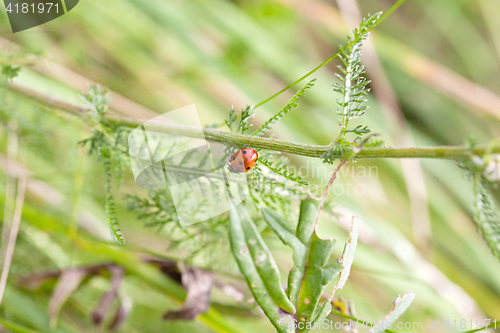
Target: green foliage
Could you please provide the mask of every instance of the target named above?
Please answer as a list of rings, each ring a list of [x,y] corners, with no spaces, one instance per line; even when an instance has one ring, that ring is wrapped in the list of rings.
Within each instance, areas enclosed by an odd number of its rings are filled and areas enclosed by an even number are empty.
[[[280,182],[264,175],[259,167],[255,167],[253,171],[251,189],[257,189],[251,192],[259,192],[265,195],[260,198],[267,201],[269,196],[276,197],[272,192],[262,190],[267,189],[273,189],[277,187],[285,190],[285,193],[295,192],[295,189],[290,188],[286,183]],[[252,136],[262,136],[270,129],[272,125],[282,118],[295,107],[298,107],[299,100],[301,96],[305,96],[307,91],[314,86],[315,79],[313,79],[297,92],[281,110],[267,121],[252,134]],[[255,116],[252,106],[248,106],[242,112],[240,116],[236,114],[234,108],[230,108],[228,120],[225,121],[229,129],[233,132],[241,131],[243,133],[252,126],[247,121]],[[308,183],[302,180],[300,176],[296,176],[286,170],[286,164],[284,159],[278,165],[274,165],[269,161],[273,154],[269,152],[270,158],[267,158],[260,152],[258,162],[263,164],[272,171],[286,179],[297,183],[301,185],[308,185]],[[252,196],[255,202],[259,202],[255,195]],[[281,200],[279,198],[270,198],[275,199]],[[266,202],[269,206],[270,201]],[[235,128],[235,124],[239,125]]]
[[[287,302],[283,302],[279,275],[273,264],[272,258],[255,227],[242,208],[231,207],[230,230],[231,250],[238,263],[240,270],[245,277],[256,301],[279,332],[285,332],[291,329],[282,325],[291,319],[280,314],[276,307],[293,315],[294,321],[309,324],[298,328],[298,332],[306,332],[316,323],[320,323],[332,310],[331,302],[333,295],[318,309],[321,297],[327,285],[338,277],[334,290],[342,289],[348,278],[352,264],[357,241],[358,228],[357,219],[353,220],[350,240],[346,244],[342,257],[337,260],[329,261],[336,240],[330,239],[322,239],[317,235],[316,228],[319,217],[321,201],[307,197],[301,204],[299,220],[296,231],[290,228],[287,222],[271,209],[264,207],[261,212],[269,226],[285,244],[293,248],[293,258],[294,266],[289,274],[287,296],[294,308],[292,309]],[[380,17],[380,12],[363,20],[359,28],[354,30],[354,41],[344,48],[340,58],[345,67],[338,67],[344,76],[337,75],[344,85],[334,84],[334,90],[343,95],[343,100],[336,100],[342,109],[337,111],[342,116],[341,132],[331,150],[323,155],[324,162],[332,163],[335,158],[351,159],[355,157],[365,143],[369,143],[371,137],[362,137],[371,131],[367,126],[359,125],[353,128],[348,127],[349,121],[363,115],[367,107],[363,105],[366,101],[368,80],[363,77],[364,69],[360,59],[362,42],[368,35],[368,31],[375,26]],[[296,107],[300,96],[313,85],[313,80],[297,93],[281,111],[261,126],[253,135],[263,135],[277,121],[289,112],[292,107]],[[288,173],[284,167],[273,166],[267,159],[261,156],[258,161],[288,180],[300,182],[300,178]],[[358,136],[350,142],[346,137],[347,132]],[[382,141],[371,141],[372,146],[382,145]],[[242,220],[241,215],[246,215]]]
[[[236,114],[233,106],[229,109],[229,113],[228,118],[225,122],[230,131],[234,133],[241,132],[239,133],[243,134],[252,126],[249,122],[254,116],[254,111],[252,106],[248,105],[243,109],[240,114]]]
[[[383,139],[374,138],[370,138],[367,142],[365,142],[363,146],[368,148],[369,147],[373,148],[378,147],[384,146],[385,143]]]
[[[324,163],[327,163],[332,164],[338,159],[342,159],[346,153],[352,149],[352,146],[349,144],[339,144],[341,145],[336,145],[332,147],[329,151],[325,152],[321,157]]]
[[[116,216],[115,206],[114,201],[114,196],[112,192],[112,187],[111,182],[113,177],[112,164],[112,159],[111,155],[114,154],[109,150],[105,148],[99,148],[98,153],[102,160],[104,167],[105,175],[106,179],[105,192],[105,207],[108,223],[111,233],[113,240],[120,244],[124,244],[124,239],[119,226],[119,222]]]
[[[270,161],[275,155],[271,152],[263,150],[259,152],[259,161],[248,174],[249,195],[258,210],[262,206],[268,207],[287,216],[292,210],[294,204],[299,201],[300,195],[304,194],[304,190],[299,183],[292,181],[288,178],[299,178],[286,171],[286,167],[287,160],[283,158],[278,161],[276,168]],[[275,169],[268,168],[268,164]],[[283,177],[286,173],[289,177]],[[267,168],[262,168],[263,164]],[[284,170],[282,173],[280,169]]]
[[[334,83],[334,91],[342,94],[342,99],[337,99],[337,102],[341,109],[337,109],[337,113],[342,116],[341,127],[341,132],[338,141],[341,142],[346,139],[346,133],[350,132],[361,135],[371,132],[366,126],[360,125],[353,129],[349,129],[348,125],[350,120],[357,118],[363,115],[368,107],[364,105],[367,102],[365,97],[370,90],[366,87],[370,82],[362,75],[365,73],[364,67],[361,63],[361,49],[363,42],[368,36],[370,29],[376,25],[382,13],[378,13],[363,19],[359,27],[354,29],[353,36],[354,43],[349,43],[347,48],[342,48],[342,53],[339,57],[345,67],[337,66],[342,75],[336,74],[337,77],[343,84]]]
[[[278,163],[274,165],[269,161],[263,157],[259,157],[258,161],[274,172],[287,179],[302,185],[308,185],[307,181],[302,180],[300,176],[297,176],[292,173],[288,172],[286,168],[286,163],[284,160],[278,161]]]
[[[129,37],[138,30],[129,19],[120,29],[116,29],[116,43],[107,43],[102,33],[103,29],[93,24],[94,20],[75,21],[81,41],[94,41],[89,45],[85,45],[62,43],[51,43],[50,50],[60,51],[65,63],[71,68],[77,68],[82,76],[86,70],[94,80],[111,83],[118,92],[150,107],[160,109],[169,105],[170,96],[169,83],[162,84],[163,79],[158,80],[152,72],[156,65],[175,75],[175,80],[180,79],[182,84],[176,87],[181,94],[186,93],[187,96],[199,96],[199,78],[206,78],[206,73],[222,74],[233,79],[240,89],[252,96],[262,95],[269,86],[265,80],[270,76],[264,72],[271,69],[273,77],[281,81],[287,80],[290,71],[285,67],[296,60],[296,52],[303,43],[302,38],[288,38],[285,48],[275,48],[272,42],[278,40],[276,31],[293,31],[292,22],[296,22],[296,14],[290,6],[273,5],[270,17],[268,5],[263,9],[252,6],[228,5],[224,2],[203,7],[203,1],[189,6],[174,6],[170,11],[167,2],[165,14],[160,13],[163,7],[139,1],[128,2],[116,17],[116,11],[106,9],[94,11],[102,23],[121,24],[120,15],[140,11],[143,15],[133,16],[141,18],[140,35]],[[385,51],[380,54],[384,64],[390,63],[392,66],[384,66],[390,78],[402,84],[393,85],[398,96],[403,96],[405,108],[409,115],[408,122],[415,125],[415,118],[411,117],[413,111],[423,106],[418,103],[425,98],[427,109],[440,111],[427,114],[425,122],[416,122],[418,128],[423,134],[422,139],[429,142],[452,142],[464,131],[479,131],[489,127],[475,125],[489,125],[480,117],[476,117],[476,113],[471,113],[469,118],[476,121],[466,122],[465,126],[452,117],[447,117],[450,126],[442,126],[434,125],[440,123],[438,115],[447,116],[451,113],[456,114],[456,100],[437,98],[437,89],[430,82],[418,83],[418,74],[406,74],[416,77],[417,81],[397,79],[402,64],[413,70],[418,69],[415,63],[406,59],[401,49],[384,42],[389,39],[397,43],[398,34],[404,43],[404,29],[397,30],[397,23],[405,22],[405,13],[412,13],[411,7],[400,15],[395,22],[390,23],[394,29],[387,29],[392,32],[391,36],[381,35],[379,47]],[[488,313],[497,314],[499,309],[493,301],[497,295],[481,285],[490,286],[494,278],[495,263],[489,262],[482,247],[468,246],[476,241],[475,235],[466,235],[460,238],[460,228],[453,226],[449,219],[439,217],[437,213],[434,217],[439,228],[433,231],[433,240],[436,244],[436,252],[445,260],[454,257],[444,266],[434,263],[445,275],[451,276],[457,273],[464,276],[457,282],[457,286],[467,289],[469,285],[477,285],[480,290],[486,290],[490,293],[479,292],[470,294],[482,309],[488,309]],[[134,299],[134,318],[127,325],[125,331],[153,331],[158,326],[157,319],[151,315],[156,307],[164,305],[164,295],[172,292],[170,288],[182,291],[182,287],[177,284],[170,285],[166,278],[151,273],[146,266],[134,259],[135,253],[123,247],[114,249],[106,244],[100,246],[84,243],[86,246],[75,251],[77,255],[73,262],[90,259],[90,253],[94,251],[95,255],[91,260],[108,261],[121,261],[133,275],[130,282],[126,276],[127,290]],[[211,221],[205,221],[187,228],[188,234],[176,225],[174,208],[168,194],[161,191],[149,191],[154,199],[147,195],[137,196],[137,200],[148,201],[143,205],[144,209],[158,210],[158,214],[144,213],[144,219],[148,225],[164,229],[169,245],[171,239],[186,253],[209,253],[215,255],[224,251],[224,247],[206,246],[213,245],[214,237],[201,228],[216,223]],[[44,250],[34,251],[35,246],[49,242],[56,244],[66,244],[65,230],[60,227],[65,225],[64,218],[60,220],[53,216],[43,217],[49,209],[64,215],[66,206],[43,209],[28,222],[26,214],[32,207],[34,194],[29,192],[23,212],[22,232],[15,250],[17,257],[17,270],[25,272],[30,271],[38,271],[50,266],[44,264],[49,260],[45,256],[41,262],[26,260],[18,255],[24,252],[37,253],[36,260]],[[467,46],[467,39],[463,33],[450,34],[439,30],[443,25],[429,19],[429,25],[444,42],[458,42],[462,47],[455,48],[460,59],[465,59],[469,49],[475,49],[481,57],[475,57],[476,62],[463,62],[470,69],[464,72],[471,73],[477,84],[483,84],[487,88],[493,89],[496,81],[488,82],[488,78],[482,78],[481,68],[485,68],[492,73],[498,73],[490,68],[495,64],[487,59],[488,49],[481,50],[481,36],[487,36],[487,15],[485,15],[486,21],[481,20],[480,10],[471,12],[457,20],[453,13],[460,13],[450,1],[448,18],[450,23],[455,22],[457,29],[462,28],[473,37],[476,33],[474,26],[467,23],[470,18],[474,22],[486,22],[484,33],[478,34],[479,38]],[[66,179],[72,177],[72,166],[63,162],[72,160],[74,150],[58,150],[58,159],[40,159],[40,151],[29,146],[36,142],[41,146],[46,144],[37,137],[25,141],[21,134],[22,149],[29,157],[25,164],[33,171],[32,179],[53,183],[57,187],[61,182],[58,176],[62,176]],[[44,316],[47,300],[42,293],[11,293],[9,301],[9,292],[2,304],[2,315],[8,321],[17,321],[40,331],[51,331],[41,326],[34,325],[32,321]],[[262,189],[259,193],[252,185],[250,194],[259,200],[258,205],[272,209],[289,207],[295,210],[295,206],[290,205],[289,198],[296,197],[290,193],[290,189],[273,178],[261,164],[248,174],[252,179],[252,184],[260,184]],[[90,140],[91,150],[98,152],[98,147],[109,148],[112,166],[117,165],[122,157],[127,155],[121,153],[122,142],[114,147],[117,141],[114,135],[119,129],[106,130],[109,126],[98,121],[94,132],[96,140]],[[90,322],[83,314],[94,296],[86,289],[71,300],[77,307],[69,307],[61,320],[67,323],[69,319],[73,331],[86,331],[90,330],[84,323]],[[439,297],[439,293],[428,293],[427,297],[421,300],[414,317],[427,320],[426,316],[442,315],[453,311],[448,299]],[[456,198],[463,194],[462,188],[451,173],[442,172],[439,168],[428,168],[425,172],[440,181],[428,183],[430,194],[437,186]],[[406,198],[404,185],[399,173],[392,169],[386,168],[383,162],[380,166],[385,178],[380,180],[385,184],[387,177],[399,186],[385,186],[388,195]],[[63,128],[59,123],[39,129],[44,139],[50,139],[56,134],[70,143],[78,139],[79,127],[70,135],[58,135],[69,128],[75,129],[69,124]],[[142,36],[149,36],[148,32],[153,31],[160,41],[171,41],[175,44],[165,43],[159,44],[172,45],[187,52],[169,53],[169,60],[164,57],[165,53],[158,49],[158,43],[152,43],[147,40],[142,40]],[[401,214],[380,214],[379,210],[366,211],[364,215],[377,217],[388,231],[392,230]],[[30,103],[30,107],[34,109],[39,107],[24,97],[6,90],[5,94],[9,94],[23,105],[9,108],[7,114],[15,118],[19,112],[24,111],[26,103]],[[27,228],[42,222],[43,218],[56,221],[53,226],[43,226],[39,233],[41,237],[36,237],[28,246]],[[433,211],[439,211],[443,208],[459,212],[461,208],[436,195],[429,204]],[[329,138],[323,133],[310,133],[307,125],[297,130],[300,136],[312,141],[325,142]],[[96,187],[89,184],[84,187],[88,190],[82,193],[82,209],[93,211],[93,205],[87,205],[97,199],[99,194],[89,192],[88,189]],[[349,122],[349,129],[346,133],[346,138],[366,135],[367,128],[363,126],[359,127],[354,120]],[[411,265],[406,266],[406,261],[399,262],[396,255],[387,256],[388,266],[401,268],[403,275],[405,270],[412,272]],[[481,167],[485,174],[477,176],[482,181],[486,198],[493,204],[490,188],[489,174]],[[227,236],[224,232],[228,218],[227,214],[222,215],[216,227],[220,240],[227,241]],[[237,51],[238,64],[240,71],[232,71],[232,64],[227,64],[236,56],[232,53],[229,59],[223,55],[225,46]],[[35,78],[24,77],[22,81],[32,88],[44,84],[43,75],[36,74]],[[193,323],[172,324],[172,331],[197,331]],[[271,34],[261,34],[262,27],[254,24],[258,19],[267,21],[272,18],[273,29],[266,29]],[[325,301],[314,321],[319,322],[327,315],[331,308],[331,302]],[[393,291],[394,285],[390,282],[384,284],[385,279],[381,279],[380,297],[385,297]],[[218,331],[231,331],[240,328],[240,322],[235,326],[236,318],[226,326],[218,327],[212,323],[211,328]],[[441,62],[452,70],[457,56],[454,52],[448,52]],[[485,209],[484,198],[478,201],[481,210],[492,213],[490,218],[483,219],[487,214],[481,211],[479,219],[495,221],[493,209]],[[254,317],[247,319],[246,302],[238,306],[246,318],[241,320],[241,327],[247,322],[259,322],[260,318]],[[71,97],[67,89],[60,89],[64,82],[57,82],[57,88],[54,84],[54,96]],[[375,302],[369,297],[362,297],[366,309],[372,308],[371,317],[377,311]],[[347,145],[347,149],[342,150],[341,147],[331,155],[330,159],[346,157],[351,147]],[[362,201],[345,197],[345,201],[354,208],[360,206],[369,209]],[[382,235],[386,232],[373,234],[372,241],[376,242],[393,241],[397,243],[398,239],[388,240]],[[215,94],[204,94],[204,100],[215,105],[220,102]],[[373,280],[361,280],[356,282],[360,289],[373,287]],[[319,39],[316,44],[321,46],[323,37],[332,38],[318,26],[319,35],[311,34]],[[370,250],[363,259],[368,261],[379,254],[379,246]],[[206,40],[205,32],[209,32],[210,48],[201,50],[198,44]],[[134,237],[137,242],[148,242],[148,232],[137,231],[140,237]],[[44,43],[53,41],[53,38],[39,38],[36,47],[45,47]],[[366,142],[365,147],[373,147],[383,145],[381,141]],[[33,128],[39,127],[38,119],[27,119],[26,124],[31,123]],[[15,277],[9,277],[8,288],[17,291],[14,285]],[[432,54],[432,43],[424,44],[421,39],[419,45],[431,45],[431,49],[421,50],[425,54]],[[23,37],[15,41],[19,43],[29,43],[32,39]],[[315,105],[319,105],[326,100],[315,95]],[[89,61],[80,50],[85,48],[89,56],[96,61]],[[78,236],[79,244],[82,244],[81,237],[88,237],[87,233],[82,231]],[[402,200],[399,210],[407,210],[406,200]],[[46,110],[36,109],[37,114],[51,114]],[[27,305],[39,304],[39,309],[34,310]],[[157,288],[152,292],[147,292],[152,283]],[[438,2],[428,5],[438,10]],[[97,177],[86,177],[85,182],[90,182]],[[460,93],[457,87],[457,91],[447,89],[447,93]],[[367,269],[362,259],[359,264],[361,268]],[[48,140],[47,144],[53,150],[55,145]],[[86,168],[94,164],[86,163],[85,176],[89,170]],[[398,209],[398,202],[392,202],[393,208]],[[391,251],[381,245],[381,252]],[[213,8],[218,17],[208,12]],[[207,55],[216,55],[205,62]],[[303,65],[312,67],[310,62],[305,61]],[[255,69],[254,73],[248,73],[247,68]],[[223,68],[225,72],[217,73],[218,68]],[[159,96],[158,91],[166,92],[164,96]],[[270,41],[269,45],[263,45],[262,41]],[[249,11],[254,16],[247,20]],[[140,212],[139,207],[133,207],[134,211]],[[248,331],[257,330],[249,325]],[[382,55],[384,54],[393,54],[392,58]],[[56,82],[58,78],[52,77],[50,81]],[[166,212],[173,213],[173,218],[169,217]],[[215,323],[221,319],[214,315]],[[281,18],[285,17],[293,17],[288,21]],[[286,51],[284,53],[274,52],[281,49]],[[477,261],[478,256],[487,259]],[[148,330],[146,324],[154,326]],[[14,328],[4,324],[8,330]],[[12,310],[15,302],[17,311]],[[492,1],[489,8],[495,8]],[[39,202],[35,202],[36,207],[41,206]],[[464,252],[458,251],[465,248],[469,249]],[[319,50],[310,49],[314,54]],[[187,38],[183,32],[189,31]],[[490,123],[493,132],[496,128]],[[404,282],[412,283],[410,278]],[[408,91],[417,93],[408,95]],[[6,108],[2,100],[2,109]],[[61,251],[60,257],[67,251]],[[150,13],[145,8],[152,8]],[[202,14],[199,18],[195,12]],[[65,46],[61,51],[59,45]],[[453,182],[456,187],[448,185]],[[200,318],[197,325],[204,320]],[[234,123],[235,130],[239,125]],[[431,89],[427,89],[426,85],[430,85]],[[420,98],[412,98],[416,94]],[[87,28],[86,23],[92,23]],[[126,49],[132,52],[122,52]],[[65,187],[62,193],[67,193]],[[460,281],[467,281],[471,283],[464,283]],[[484,167],[489,163],[485,161]],[[67,119],[65,114],[62,119]],[[308,125],[314,120],[309,120]],[[279,215],[284,216],[279,210]],[[80,15],[83,19],[86,15]],[[134,78],[133,81],[126,78]],[[15,270],[16,260],[13,269]],[[462,110],[466,114],[467,110]],[[484,140],[483,136],[478,136]]]
[[[185,263],[202,267],[207,269],[214,268],[227,268],[228,252],[227,234],[228,214],[225,213],[208,220],[183,227],[180,225],[175,206],[169,190],[149,190],[147,196],[131,195],[126,195],[127,205],[127,209],[137,214],[138,218],[144,222],[146,227],[155,228],[165,236],[169,242],[168,247],[169,252],[178,250],[188,254],[182,259]]]
[[[500,260],[500,224],[492,195],[489,189],[497,187],[497,181],[500,180],[500,154],[494,154],[488,155],[481,157],[477,156],[472,153],[475,147],[476,143],[474,138],[470,137],[465,140],[465,145],[471,152],[470,158],[463,159],[459,162],[459,166],[467,171],[467,177],[473,181],[473,193],[474,199],[473,203],[474,213],[474,220],[483,237],[494,255]]]
[[[364,105],[366,102],[366,96],[370,90],[367,86],[371,82],[363,76],[365,72],[364,67],[361,63],[361,49],[363,42],[368,36],[371,29],[376,26],[381,16],[381,12],[375,14],[363,19],[359,27],[354,29],[352,41],[346,47],[342,48],[339,57],[343,65],[337,67],[341,73],[335,75],[342,83],[333,83],[333,90],[342,96],[336,100],[340,108],[336,111],[342,118],[339,122],[341,129],[340,133],[335,142],[332,142],[332,148],[322,156],[324,162],[332,164],[337,159],[341,158],[354,147],[358,146],[363,139],[364,135],[369,133],[373,130],[364,125],[358,125],[353,128],[349,128],[349,122],[354,119],[361,117],[366,111],[368,106]],[[346,135],[351,132],[357,136],[353,140],[349,140]],[[351,40],[350,36],[347,40]]]
[[[10,81],[18,75],[21,68],[22,67],[16,67],[9,65],[3,65],[2,68],[0,80],[0,87],[5,88],[7,87]]]
[[[294,319],[300,322],[310,322],[317,317],[316,309],[326,286],[338,275],[344,265],[338,260],[328,262],[336,240],[318,238],[316,231],[316,222],[318,217],[320,201],[309,198],[302,201],[297,231],[293,231],[286,221],[273,211],[267,208],[262,208],[262,213],[269,226],[285,244],[293,248],[294,252],[293,257],[294,267],[291,271],[288,278],[287,303],[283,299],[284,292],[280,283],[280,278],[271,255],[262,241],[255,227],[244,211],[242,207],[232,207],[230,221],[230,231],[231,249],[245,278],[257,302],[279,332],[288,332],[291,326],[283,327],[283,323],[288,323],[289,317],[280,316],[280,309],[293,315]]]
[[[253,173],[251,177],[251,182],[252,194],[256,192],[260,192],[262,200],[266,201],[267,205],[270,205],[269,197],[274,201],[281,201],[279,197],[273,194],[274,191],[264,191],[268,189],[283,188],[285,194],[296,191],[285,183],[278,181],[263,174],[262,170],[258,166],[253,168]],[[286,115],[293,107],[297,107],[300,96],[305,96],[306,92],[314,86],[315,79],[313,79],[295,94],[283,108],[274,116],[267,121],[252,134],[252,136],[261,136],[271,129],[271,125],[275,123]],[[229,118],[225,122],[229,129],[233,132],[241,131],[243,133],[252,126],[247,122],[255,115],[252,107],[248,106],[242,112],[240,116],[236,114],[234,108],[229,109]],[[308,185],[308,183],[302,180],[300,176],[296,176],[286,170],[286,164],[283,159],[278,165],[273,165],[268,158],[264,157],[264,153],[259,153],[259,157],[258,162],[263,164],[272,171],[286,179],[297,183],[301,185]],[[254,194],[252,197],[256,203],[260,202]],[[272,158],[272,153],[269,153],[269,157]],[[235,128],[235,124],[239,125]]]
[[[109,103],[108,89],[98,85],[90,85],[88,94],[82,95],[81,98],[84,103],[90,110],[88,120],[91,124],[92,128],[93,136],[81,141],[82,144],[88,146],[90,154],[94,152],[99,148],[108,148],[126,155],[126,137],[130,130],[116,123],[110,123],[103,117],[107,112],[107,103]],[[118,158],[113,161],[116,162],[115,166],[122,170],[122,163],[118,163]],[[117,175],[121,177],[121,172],[119,172]]]
[[[359,227],[357,217],[353,216],[352,221],[349,241],[345,245],[344,250],[342,256],[338,261],[343,266],[340,272],[339,277],[332,293],[329,298],[324,301],[322,306],[314,318],[311,323],[311,327],[316,327],[313,325],[320,325],[323,319],[324,319],[331,313],[332,309],[332,304],[335,291],[343,288],[349,276],[351,267],[354,260],[354,256],[356,249],[358,237],[358,229]]]
[[[123,171],[127,162],[126,143],[125,141],[127,130],[117,124],[112,124],[106,121],[104,117],[107,111],[107,104],[109,100],[107,89],[97,85],[90,85],[88,94],[82,96],[82,100],[90,110],[90,116],[89,120],[92,124],[93,136],[81,141],[81,144],[87,146],[89,154],[96,153],[99,159],[103,163],[106,181],[105,184],[105,206],[108,223],[113,240],[121,244],[125,242],[119,226],[119,222],[115,212],[114,195],[112,189],[112,180],[115,179],[118,187],[120,187],[123,177]]]
[[[88,94],[82,95],[82,100],[87,107],[91,110],[92,116],[96,117],[101,120],[103,120],[102,117],[106,114],[109,101],[110,101],[108,94],[108,89],[99,85],[90,85]]]
[[[500,260],[500,223],[494,205],[494,201],[490,193],[489,188],[491,184],[488,180],[483,177],[480,173],[476,173],[474,177],[474,186],[473,190],[474,196],[474,211],[475,209],[474,219],[485,240],[491,249],[493,254]]]
[[[235,207],[233,204],[230,211],[230,218],[229,237],[231,246],[231,250],[238,264],[240,271],[245,277],[247,284],[255,299],[271,322],[280,333],[288,332],[293,325],[293,320],[292,316],[279,306],[282,306],[292,313],[296,311],[292,303],[288,300],[280,282],[279,273],[273,258],[249,217],[242,206]]]
[[[294,95],[282,109],[275,115],[268,120],[251,135],[254,136],[261,136],[267,132],[267,131],[273,127],[271,125],[275,123],[282,118],[291,111],[293,107],[298,107],[299,100],[300,96],[305,96],[307,91],[314,86],[316,79],[313,79],[308,83]]]
[[[335,239],[322,239],[313,231],[311,243],[305,244],[309,250],[307,254],[307,263],[300,289],[297,312],[297,317],[299,321],[311,322],[315,317],[316,310],[322,294],[327,284],[334,280],[338,275],[343,266],[338,260],[328,262],[329,258],[332,253]]]

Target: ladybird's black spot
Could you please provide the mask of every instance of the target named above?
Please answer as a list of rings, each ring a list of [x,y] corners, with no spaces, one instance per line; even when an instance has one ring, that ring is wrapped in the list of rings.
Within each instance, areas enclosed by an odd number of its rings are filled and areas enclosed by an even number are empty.
[[[245,168],[248,170],[251,168],[249,167]]]
[[[233,159],[234,161],[236,157],[233,157]]]
[[[238,164],[243,165],[243,162],[241,161],[238,162],[240,163]]]
[[[245,150],[243,150],[242,153],[245,154],[248,152]]]

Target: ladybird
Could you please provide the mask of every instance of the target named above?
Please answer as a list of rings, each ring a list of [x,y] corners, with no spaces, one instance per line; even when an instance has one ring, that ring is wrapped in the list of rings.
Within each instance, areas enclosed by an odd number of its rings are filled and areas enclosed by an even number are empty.
[[[258,159],[258,155],[256,150],[252,148],[245,148],[240,150],[235,153],[230,157],[229,166],[229,171],[235,173],[245,173],[252,169],[256,163],[257,159]]]

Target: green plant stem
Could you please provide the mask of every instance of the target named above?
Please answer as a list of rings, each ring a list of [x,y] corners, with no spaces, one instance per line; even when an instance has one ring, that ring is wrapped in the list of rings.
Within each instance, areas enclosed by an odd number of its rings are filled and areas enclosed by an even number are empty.
[[[338,52],[318,66],[294,82],[281,90],[275,94],[261,102],[252,107],[255,109],[259,107],[278,96],[287,90],[296,85],[320,69],[331,61],[337,57],[348,48],[358,42],[359,42],[359,39],[356,39],[351,42],[345,46]],[[382,15],[376,24],[367,30],[369,32],[384,20],[407,0],[398,0],[386,13]]]
[[[407,0],[398,0],[393,6],[382,15],[377,23],[377,25],[381,23],[383,21],[390,15],[406,1]]]
[[[199,128],[168,123],[152,123],[147,125],[149,130],[188,137],[203,138],[208,141],[226,143],[230,143],[241,146],[249,144],[254,148],[260,148],[303,156],[319,158],[324,153],[330,150],[331,145],[313,145],[263,137],[231,133],[209,128],[203,128],[204,137],[201,137]],[[356,155],[356,159],[375,158],[421,158],[454,159],[468,158],[472,152],[464,146],[438,146],[436,147],[422,147],[400,148],[388,147],[364,148]],[[62,110],[78,116],[90,122],[90,114],[87,108],[59,100],[35,90],[16,84],[11,84],[10,89],[36,100],[44,105]],[[109,113],[104,116],[107,121],[120,124],[127,127],[135,128],[142,125],[148,119],[140,119]],[[473,153],[479,156],[489,153],[500,153],[500,142],[489,146],[482,144],[475,147]]]

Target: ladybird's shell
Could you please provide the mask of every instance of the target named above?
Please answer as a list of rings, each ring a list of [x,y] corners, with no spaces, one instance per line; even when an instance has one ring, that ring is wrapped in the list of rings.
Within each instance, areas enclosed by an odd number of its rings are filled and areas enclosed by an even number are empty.
[[[237,173],[245,173],[253,168],[258,158],[258,155],[255,149],[251,148],[245,148],[238,151],[231,156],[230,161],[231,171]]]

